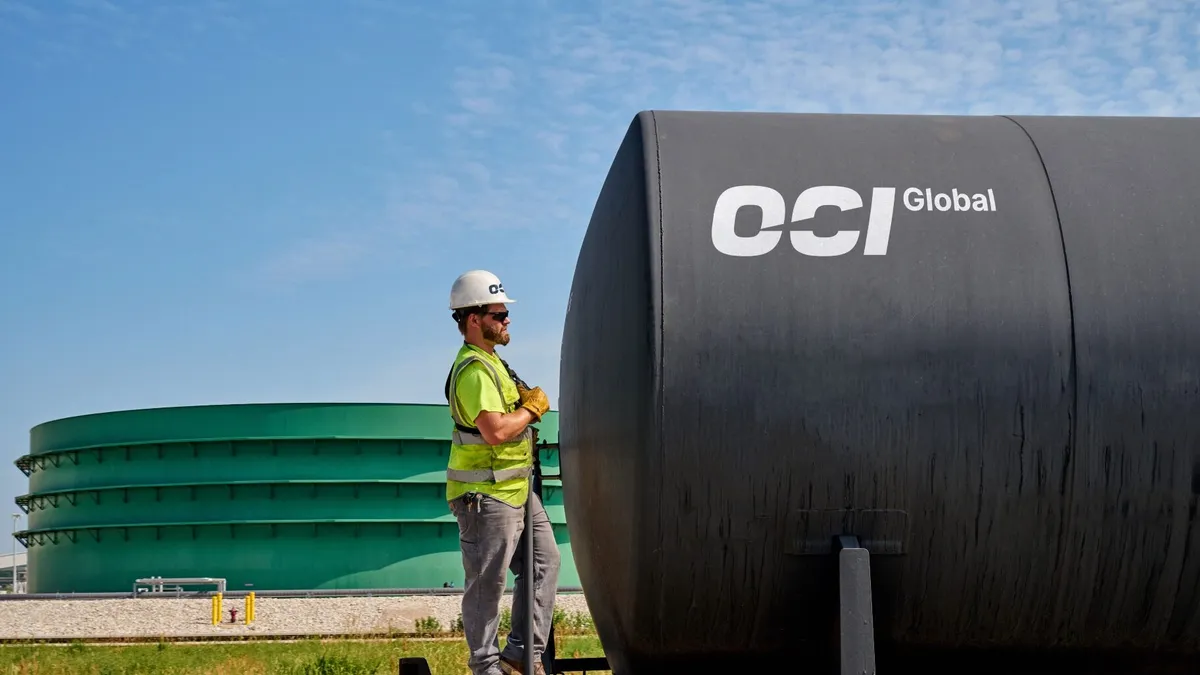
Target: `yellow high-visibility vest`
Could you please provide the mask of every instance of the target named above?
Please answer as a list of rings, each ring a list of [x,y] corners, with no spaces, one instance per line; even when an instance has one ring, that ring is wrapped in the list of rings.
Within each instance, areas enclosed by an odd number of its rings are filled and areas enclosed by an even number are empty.
[[[451,501],[469,492],[486,494],[518,508],[526,502],[529,490],[528,479],[532,472],[533,462],[533,429],[529,425],[516,437],[505,443],[494,445],[488,444],[475,426],[474,421],[465,419],[456,394],[457,377],[472,363],[480,363],[489,372],[504,402],[505,413],[511,413],[516,409],[520,399],[516,385],[498,358],[468,344],[464,343],[457,355],[448,378],[446,392],[451,415],[455,424],[447,468],[447,500]]]

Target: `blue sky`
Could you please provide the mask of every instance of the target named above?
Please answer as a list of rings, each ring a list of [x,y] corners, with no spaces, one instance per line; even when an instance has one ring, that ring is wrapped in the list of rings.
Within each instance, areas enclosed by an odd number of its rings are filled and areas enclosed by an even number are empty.
[[[115,409],[207,403],[315,400],[440,402],[444,375],[459,340],[446,308],[449,285],[460,272],[481,266],[499,274],[516,303],[507,357],[526,379],[557,396],[558,344],[576,253],[608,164],[633,114],[648,108],[887,113],[1193,115],[1200,106],[1200,14],[1185,2],[1036,0],[936,2],[730,2],[679,0],[555,4],[544,0],[416,3],[357,0],[299,3],[280,0],[0,0],[0,427],[0,501],[10,506],[27,484],[11,462],[28,448],[28,428],[52,418]]]

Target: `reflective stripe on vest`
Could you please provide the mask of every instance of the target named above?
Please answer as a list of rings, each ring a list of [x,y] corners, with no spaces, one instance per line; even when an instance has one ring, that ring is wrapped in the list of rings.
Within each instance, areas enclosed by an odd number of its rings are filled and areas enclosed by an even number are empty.
[[[495,471],[488,469],[467,470],[447,468],[446,472],[448,479],[463,482],[480,482],[493,481],[497,482],[519,478],[528,478],[532,472],[532,466]],[[458,446],[477,445],[488,445],[481,434],[463,432],[456,429],[453,433],[453,444]],[[528,427],[507,443],[517,443],[527,441],[532,441],[532,430]]]

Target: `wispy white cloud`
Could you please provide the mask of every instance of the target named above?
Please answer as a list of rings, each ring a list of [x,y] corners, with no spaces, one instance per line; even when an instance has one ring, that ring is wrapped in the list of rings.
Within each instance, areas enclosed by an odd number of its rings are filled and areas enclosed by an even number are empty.
[[[473,213],[457,221],[471,226],[479,216],[504,216],[505,221],[531,225],[525,205],[535,201],[555,211],[555,217],[537,216],[544,224],[565,217],[580,225],[587,220],[579,205],[598,188],[611,157],[634,112],[649,108],[832,112],[968,114],[1118,114],[1189,115],[1200,112],[1200,75],[1194,66],[1200,14],[1185,1],[957,0],[916,4],[885,0],[843,3],[695,0],[613,0],[586,11],[558,4],[555,11],[529,15],[518,31],[492,29],[495,16],[480,16],[457,44],[466,65],[447,86],[457,98],[457,109],[448,113],[444,128],[459,156],[470,155],[481,139],[503,141],[487,160],[475,160],[491,175],[522,174],[524,180],[490,184],[472,195]],[[427,214],[459,212],[462,192],[416,188],[408,207]],[[445,181],[476,185],[479,179],[450,158],[430,177],[430,187]]]
[[[235,2],[228,0],[167,1],[145,4],[128,0],[72,0],[54,5],[26,0],[0,0],[0,27],[20,32],[26,27],[35,26],[41,30],[38,36],[23,44],[22,51],[6,55],[37,67],[85,62],[96,54],[112,48],[150,53],[157,57],[179,59],[189,45],[216,34],[247,41],[252,27]],[[4,44],[0,44],[0,54],[4,53]]]
[[[460,104],[469,117],[477,115],[486,116],[502,113],[506,107],[510,109],[515,101],[505,99],[513,93],[514,72],[509,66],[502,63],[505,59],[499,55],[491,55],[486,66],[461,66],[456,69],[456,76],[452,84]]]
[[[125,14],[125,11],[107,0],[71,0],[70,4],[77,8],[85,10],[93,10],[109,14]]]
[[[18,0],[0,0],[0,21],[5,17],[11,18],[16,17],[28,21],[36,21],[41,18],[41,14],[32,6]]]
[[[340,274],[360,260],[370,249],[368,238],[357,232],[343,231],[328,235],[302,239],[269,259],[263,264],[261,278],[275,286],[287,286]]]

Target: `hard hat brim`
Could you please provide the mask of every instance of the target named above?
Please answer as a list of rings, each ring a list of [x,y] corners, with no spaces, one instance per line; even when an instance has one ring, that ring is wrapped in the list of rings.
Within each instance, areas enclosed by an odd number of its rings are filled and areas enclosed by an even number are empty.
[[[484,307],[491,304],[516,304],[517,300],[509,298],[507,296],[497,299],[492,299],[485,303],[475,303],[459,305],[450,305],[449,309],[454,310],[466,309],[474,307]]]

